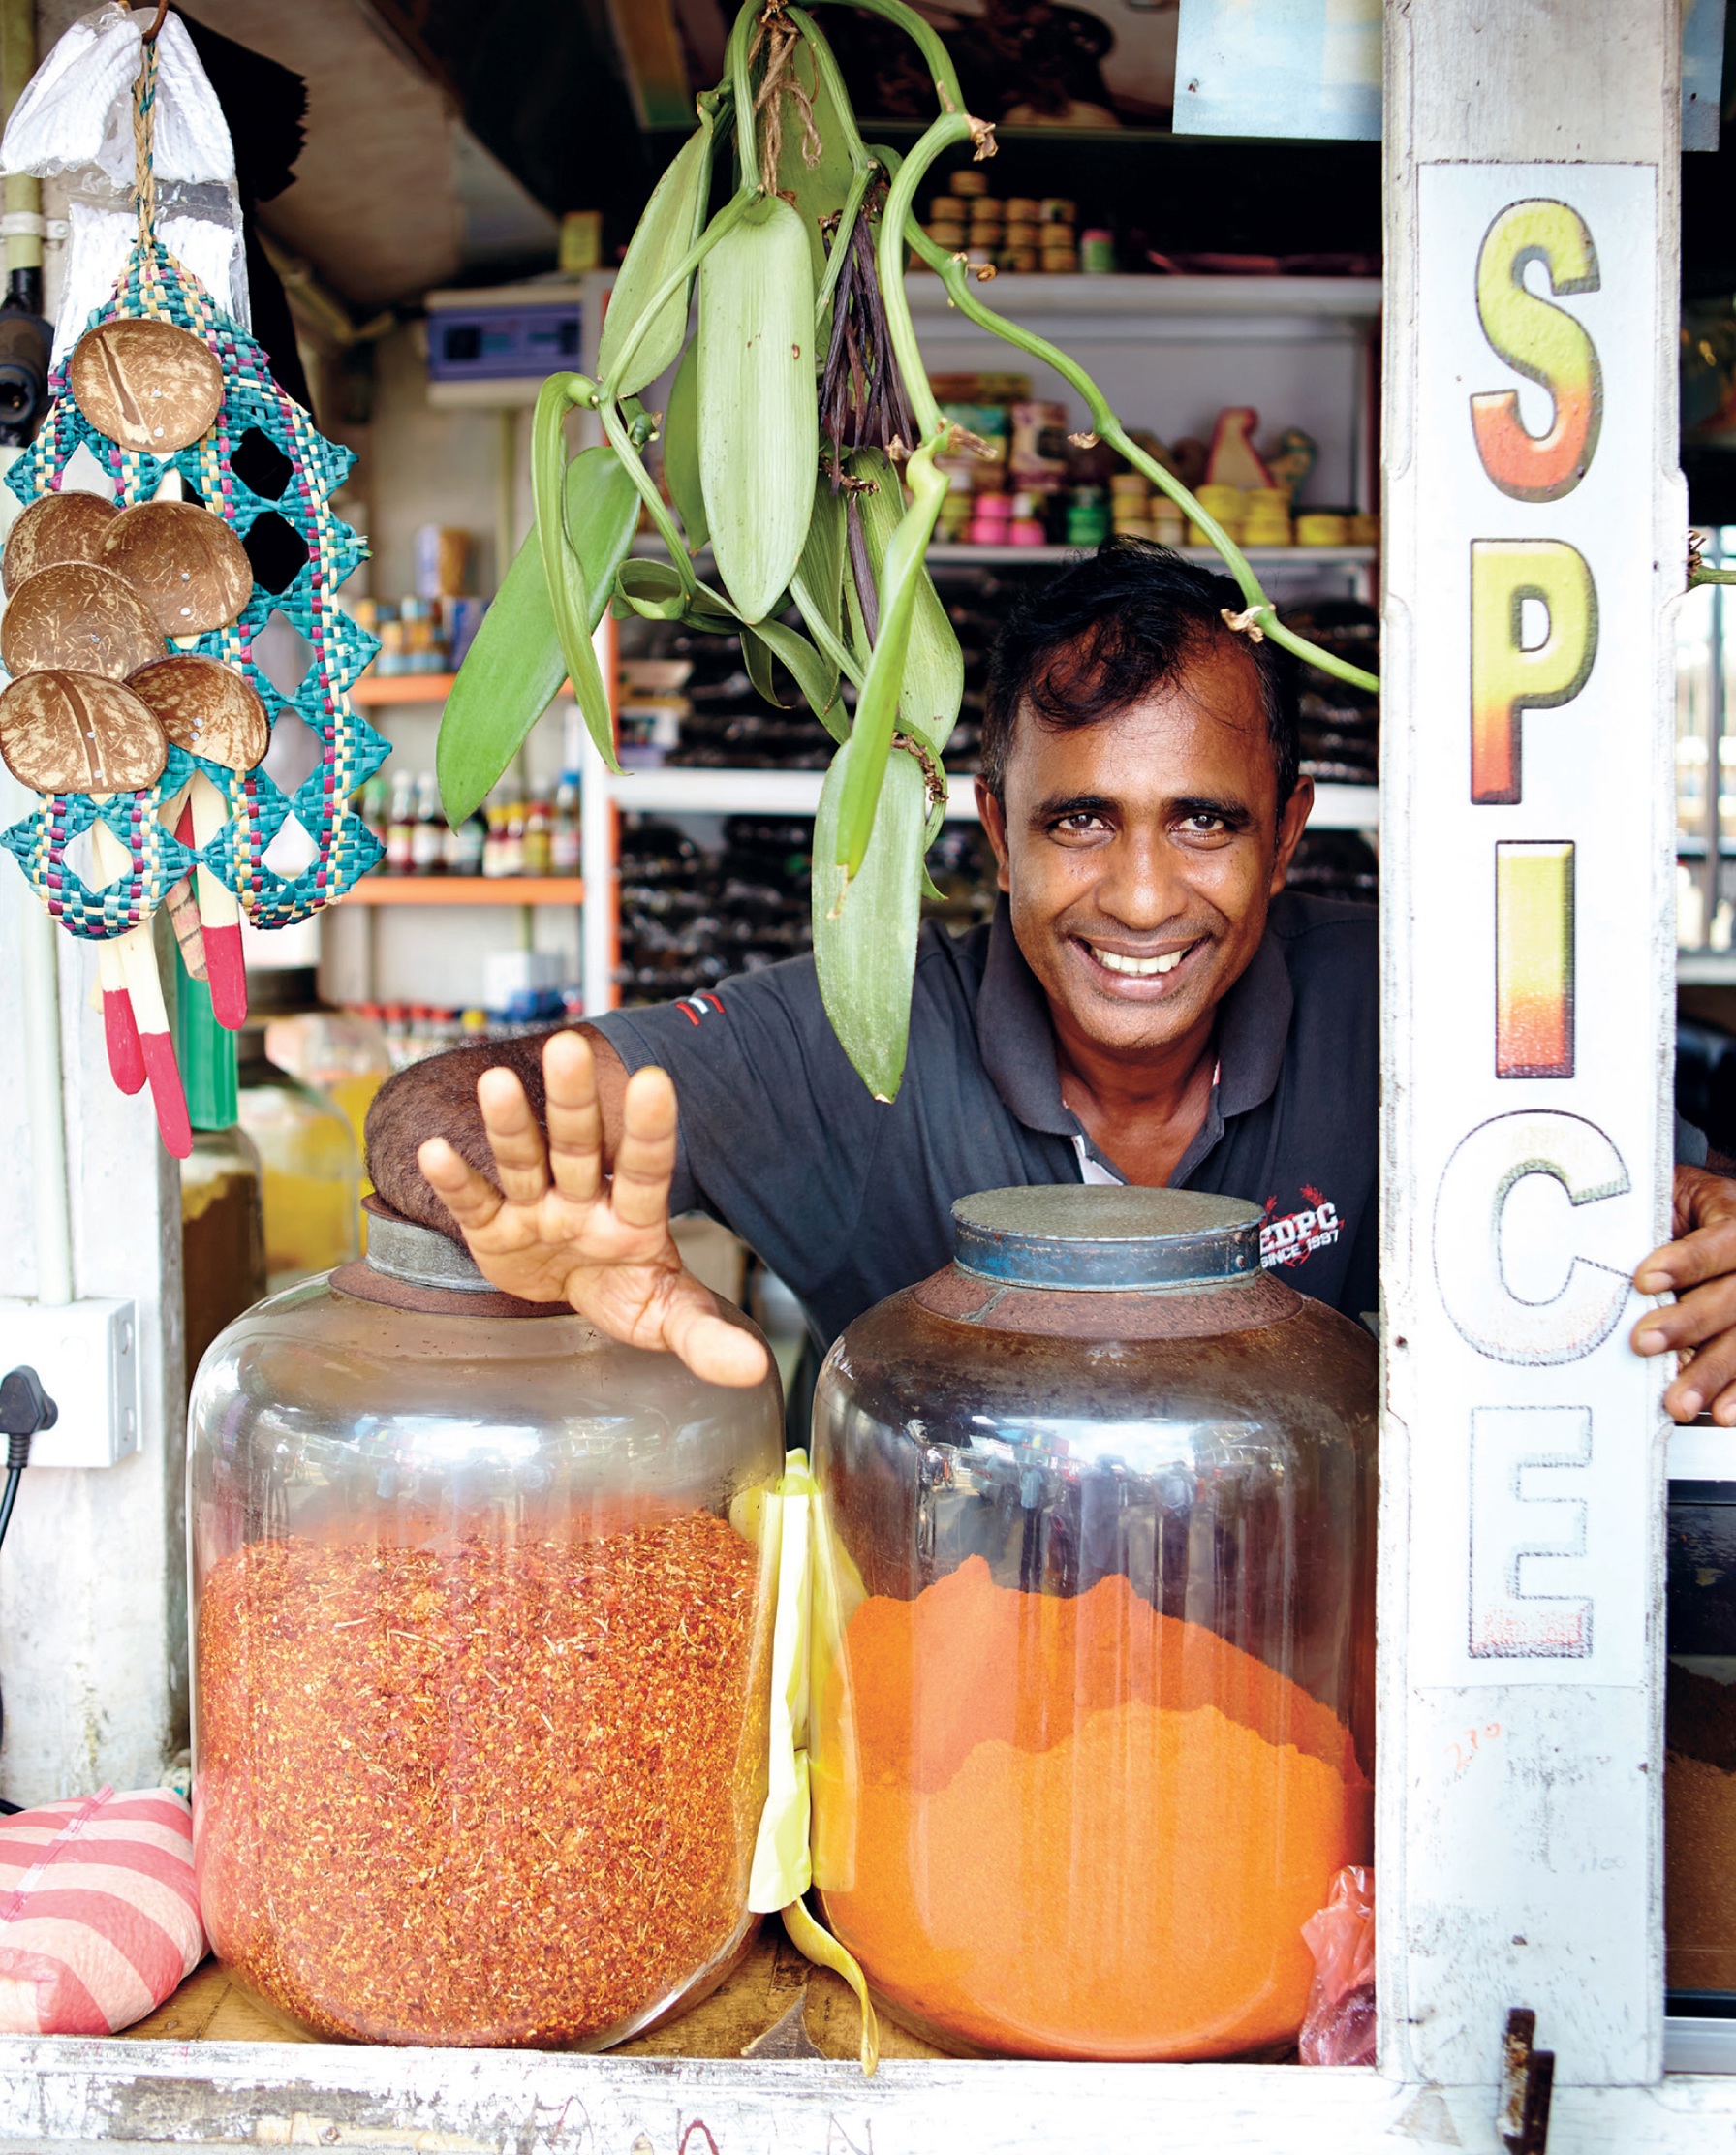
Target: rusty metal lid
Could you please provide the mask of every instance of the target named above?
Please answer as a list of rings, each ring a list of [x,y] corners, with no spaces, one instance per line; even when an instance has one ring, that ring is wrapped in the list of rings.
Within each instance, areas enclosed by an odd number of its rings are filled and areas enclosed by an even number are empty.
[[[1244,1201],[1194,1191],[1122,1186],[1067,1184],[1009,1188],[979,1193],[955,1201],[956,1264],[971,1273],[1008,1285],[1080,1292],[1156,1292],[1223,1285],[1260,1277],[1259,1208]]]

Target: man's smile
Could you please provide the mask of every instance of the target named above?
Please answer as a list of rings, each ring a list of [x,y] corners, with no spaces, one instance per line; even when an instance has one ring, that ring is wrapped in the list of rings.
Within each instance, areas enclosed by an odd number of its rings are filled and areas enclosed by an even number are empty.
[[[1096,973],[1111,977],[1100,984],[1118,993],[1144,990],[1150,995],[1171,992],[1173,975],[1209,943],[1209,937],[1202,936],[1169,944],[1165,949],[1132,948],[1078,935],[1070,939]]]

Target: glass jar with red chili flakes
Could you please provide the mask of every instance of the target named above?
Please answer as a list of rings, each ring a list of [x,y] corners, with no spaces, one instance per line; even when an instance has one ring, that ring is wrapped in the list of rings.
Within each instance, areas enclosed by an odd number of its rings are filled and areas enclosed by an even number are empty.
[[[220,1959],[269,2006],[319,2037],[382,2043],[603,2048],[706,1995],[747,1944],[749,1865],[763,1795],[773,1584],[756,1536],[763,1497],[783,1466],[777,1380],[745,1391],[702,1384],[674,1358],[615,1345],[564,1306],[528,1305],[490,1290],[460,1248],[370,1202],[369,1257],[263,1302],[219,1336],[201,1365],[190,1433],[197,1867],[204,1922]]]

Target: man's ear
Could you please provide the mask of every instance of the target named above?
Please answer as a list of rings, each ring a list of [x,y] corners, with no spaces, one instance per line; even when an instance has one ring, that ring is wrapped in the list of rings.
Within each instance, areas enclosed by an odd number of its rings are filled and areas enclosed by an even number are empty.
[[[1313,778],[1302,776],[1280,816],[1277,846],[1269,895],[1274,897],[1284,890],[1294,854],[1300,842],[1314,802],[1315,791]]]
[[[982,778],[978,777],[975,782],[979,817],[996,858],[998,870],[997,883],[1003,892],[1008,891],[1010,888],[1004,804],[992,792]]]

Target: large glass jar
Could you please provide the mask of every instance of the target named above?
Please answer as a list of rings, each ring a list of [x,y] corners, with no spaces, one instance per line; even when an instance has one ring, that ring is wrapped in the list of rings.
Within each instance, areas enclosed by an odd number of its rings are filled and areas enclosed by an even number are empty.
[[[203,1919],[217,1955],[264,2001],[318,2036],[377,2042],[603,2048],[707,1991],[747,1940],[749,1859],[763,1799],[772,1593],[756,1539],[763,1495],[783,1468],[776,1379],[744,1390],[702,1384],[674,1357],[615,1345],[564,1306],[529,1305],[488,1289],[462,1249],[370,1202],[369,1258],[260,1303],[207,1352],[194,1390],[189,1460],[194,1643],[196,1861]]]
[[[894,2017],[952,2051],[1071,2058],[1171,2059],[1277,2055],[1297,2037],[1313,1968],[1299,1926],[1326,1902],[1336,1871],[1371,1859],[1376,1347],[1366,1331],[1260,1270],[1256,1207],[1190,1192],[1070,1186],[990,1192],[957,1203],[957,1262],[857,1320],[830,1352],[816,1391],[813,1446],[828,1531],[816,1603],[815,1876],[828,1920]]]

